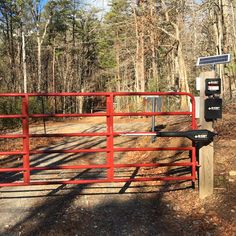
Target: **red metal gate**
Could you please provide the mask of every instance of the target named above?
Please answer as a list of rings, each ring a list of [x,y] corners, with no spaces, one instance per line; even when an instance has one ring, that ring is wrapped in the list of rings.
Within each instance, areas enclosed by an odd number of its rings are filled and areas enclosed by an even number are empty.
[[[123,92],[119,93],[106,92],[102,93],[67,93],[27,94],[0,94],[0,97],[16,97],[21,98],[22,104],[22,113],[11,115],[1,114],[0,119],[21,119],[23,132],[20,134],[0,134],[1,139],[23,139],[23,150],[19,151],[1,151],[0,155],[17,155],[19,154],[23,156],[23,166],[14,168],[0,168],[0,172],[4,173],[23,173],[23,181],[0,182],[0,186],[14,186],[33,185],[56,184],[81,184],[94,183],[117,182],[150,181],[167,181],[172,180],[176,181],[185,180],[196,181],[196,149],[193,142],[191,146],[185,147],[160,147],[156,148],[150,147],[114,147],[114,138],[121,135],[154,135],[154,132],[133,132],[129,133],[125,132],[114,132],[114,117],[119,116],[173,116],[183,115],[191,117],[191,128],[196,130],[195,111],[195,102],[194,97],[190,94],[182,92],[155,92],[133,93]],[[106,111],[104,112],[77,114],[29,114],[29,97],[41,97],[82,96],[86,97],[97,96],[106,98]],[[39,134],[31,134],[29,131],[29,118],[36,118],[61,117],[100,117],[106,117],[106,132],[61,133]],[[116,112],[114,108],[114,100],[116,97],[133,96],[146,96],[187,96],[191,99],[192,111],[158,112]],[[106,148],[86,149],[56,150],[30,150],[30,140],[34,138],[39,138],[42,137],[106,137]],[[105,153],[106,157],[106,163],[93,165],[52,166],[40,167],[31,166],[30,159],[30,155],[37,154],[62,153],[92,153]],[[152,151],[188,151],[191,153],[190,162],[166,163],[140,163],[116,164],[114,161],[114,154],[120,152],[130,152],[133,151],[145,152]],[[114,171],[121,168],[142,167],[162,167],[165,166],[186,166],[191,168],[191,176],[168,176],[166,177],[160,176],[136,178],[132,177],[128,178],[115,178]],[[77,170],[81,169],[106,169],[107,173],[106,178],[99,179],[95,178],[83,180],[64,179],[55,181],[39,181],[31,180],[31,171],[58,170]]]

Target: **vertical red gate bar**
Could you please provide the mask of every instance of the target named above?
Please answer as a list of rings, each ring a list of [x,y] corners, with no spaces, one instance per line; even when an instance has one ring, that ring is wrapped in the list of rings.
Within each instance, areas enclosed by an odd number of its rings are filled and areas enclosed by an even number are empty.
[[[30,182],[30,158],[29,154],[30,150],[29,143],[30,142],[29,137],[29,120],[28,103],[29,99],[27,94],[26,93],[23,97],[22,95],[22,116],[23,114],[22,121],[23,139],[23,153],[24,151],[23,160],[23,169],[24,167],[23,175],[23,179],[25,184],[29,184]]]
[[[193,181],[192,179],[193,184],[196,180],[196,166],[197,168],[196,162],[197,164],[196,155],[196,147],[195,143],[192,143],[193,146],[191,159],[192,165],[192,172],[191,170]]]
[[[107,171],[107,175],[108,181],[112,181],[114,178],[114,119],[114,115],[113,117],[114,109],[113,105],[114,101],[113,94],[108,95],[110,96],[106,96],[106,106],[107,118],[106,116],[107,122],[107,150],[108,148],[107,155],[107,164],[109,167],[109,169]]]

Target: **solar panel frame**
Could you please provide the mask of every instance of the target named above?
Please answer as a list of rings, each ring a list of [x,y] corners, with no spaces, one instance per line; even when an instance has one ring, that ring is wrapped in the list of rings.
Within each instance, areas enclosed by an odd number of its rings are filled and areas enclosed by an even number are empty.
[[[229,63],[231,59],[231,55],[229,54],[221,54],[223,55],[219,55],[204,57],[199,57],[197,61],[197,66],[212,65],[220,64],[224,64]]]

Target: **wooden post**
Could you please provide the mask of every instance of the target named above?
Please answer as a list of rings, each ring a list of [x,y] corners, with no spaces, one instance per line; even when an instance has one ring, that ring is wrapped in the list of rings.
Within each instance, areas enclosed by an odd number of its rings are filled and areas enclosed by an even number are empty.
[[[214,148],[213,143],[212,141],[209,145],[201,147],[199,151],[199,162],[200,166],[199,171],[199,197],[202,199],[213,194],[214,175],[213,174],[213,166]],[[215,78],[215,71],[207,71],[200,74],[201,81],[200,86],[200,123],[201,129],[206,129],[210,131],[213,131],[213,122],[206,122],[204,116],[204,102],[206,97],[205,94],[205,79],[210,78]]]

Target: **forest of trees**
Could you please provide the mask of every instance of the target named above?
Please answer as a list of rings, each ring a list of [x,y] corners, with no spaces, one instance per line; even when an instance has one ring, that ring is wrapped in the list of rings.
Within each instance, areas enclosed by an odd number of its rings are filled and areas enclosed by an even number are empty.
[[[235,59],[236,49],[236,0],[110,0],[105,12],[100,10],[95,6],[88,7],[85,0],[18,0],[0,0],[0,83],[1,93],[10,92],[81,92],[118,91],[183,91],[195,93],[195,79],[204,68],[196,68],[197,57],[228,53],[232,55],[232,63],[218,67],[218,73],[223,81],[223,99],[232,100],[235,95],[236,79],[236,63]],[[0,109],[4,109],[6,103],[0,102]],[[64,101],[64,110],[66,107],[66,101]],[[181,101],[183,106],[187,101]]]

